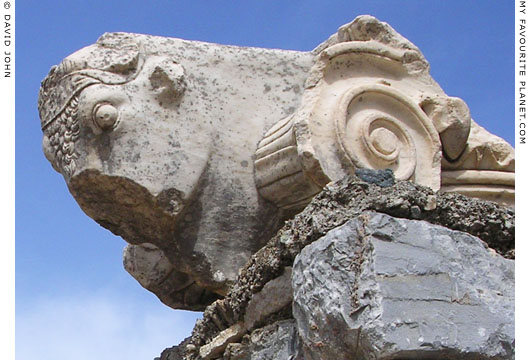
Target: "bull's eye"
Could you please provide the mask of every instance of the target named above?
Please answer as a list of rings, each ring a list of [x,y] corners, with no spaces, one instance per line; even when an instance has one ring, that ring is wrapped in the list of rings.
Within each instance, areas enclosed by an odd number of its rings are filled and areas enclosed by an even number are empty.
[[[99,104],[95,106],[92,114],[93,120],[97,126],[104,130],[110,130],[115,127],[118,119],[118,109],[112,105],[107,103]]]

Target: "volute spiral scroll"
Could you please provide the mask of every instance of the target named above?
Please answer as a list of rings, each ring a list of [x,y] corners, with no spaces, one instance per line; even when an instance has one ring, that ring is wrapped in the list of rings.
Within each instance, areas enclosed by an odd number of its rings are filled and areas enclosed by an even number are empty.
[[[349,39],[344,42],[333,43],[322,49],[309,73],[300,106],[295,113],[284,119],[268,131],[259,144],[255,154],[255,179],[260,194],[283,209],[302,207],[329,182],[354,173],[356,169],[392,169],[397,179],[414,181],[439,191],[442,153],[439,135],[432,121],[420,107],[421,91],[407,92],[417,77],[423,75],[427,68],[416,64],[425,61],[420,52],[412,46],[406,47],[396,47],[374,40]]]
[[[511,146],[478,126],[471,118],[469,109],[463,100],[448,96],[432,78],[429,73],[429,64],[419,49],[388,26],[371,17],[361,17],[341,27],[336,35],[315,49],[315,61],[308,75],[300,105],[295,113],[280,122],[285,129],[288,123],[289,144],[275,138],[273,129],[266,134],[256,152],[255,174],[260,194],[283,209],[288,203],[302,206],[329,181],[337,180],[360,169],[392,169],[397,179],[409,180],[441,192],[456,192],[498,202],[512,207],[514,203],[514,158]],[[275,153],[263,159],[264,150],[275,146]],[[267,187],[261,183],[263,178],[267,178]]]
[[[439,179],[441,155],[441,144],[436,130],[421,108],[403,93],[388,86],[379,84],[371,84],[354,87],[343,94],[334,114],[337,141],[345,159],[354,168],[382,169],[389,168],[393,170],[397,179],[404,180],[412,180],[420,184],[428,186],[436,190],[440,187]]]

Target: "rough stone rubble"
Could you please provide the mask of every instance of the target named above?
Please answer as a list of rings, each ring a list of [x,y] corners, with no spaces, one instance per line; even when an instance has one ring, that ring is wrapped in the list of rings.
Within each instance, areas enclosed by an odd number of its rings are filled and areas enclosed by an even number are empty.
[[[241,271],[237,280],[225,299],[216,301],[205,310],[203,319],[198,321],[189,340],[178,348],[181,353],[187,348],[187,359],[201,359],[199,349],[206,355],[204,346],[215,340],[227,339],[222,332],[235,327],[239,330],[238,335],[222,344],[214,353],[219,357],[222,349],[233,353],[241,351],[239,342],[245,333],[253,334],[256,327],[244,327],[250,303],[255,303],[266,291],[261,292],[267,284],[283,277],[285,269],[289,270],[302,250],[335,229],[349,222],[358,221],[369,214],[386,214],[395,219],[408,219],[421,220],[421,225],[432,233],[440,233],[443,241],[456,241],[460,238],[472,238],[473,246],[471,250],[453,249],[451,255],[454,259],[445,259],[457,266],[463,266],[477,255],[493,258],[491,268],[495,268],[499,263],[506,268],[506,262],[513,265],[514,253],[514,210],[494,203],[466,197],[462,195],[434,193],[431,189],[409,182],[398,182],[392,186],[381,187],[377,184],[371,184],[352,176],[329,185],[299,214],[287,222],[272,240],[254,255]],[[274,324],[283,319],[288,322],[282,325],[282,333],[289,326],[292,316],[289,305],[282,310],[276,308],[261,313],[269,316],[269,321],[261,321],[260,327]],[[469,266],[476,266],[473,271],[490,273],[483,263],[475,263]],[[168,349],[162,356],[161,360],[168,360],[175,350]],[[508,283],[513,280],[513,274],[506,270],[507,274],[501,280]],[[381,233],[382,240],[393,241],[394,233],[385,235]],[[511,299],[509,292],[503,300],[510,306]],[[288,291],[273,294],[289,298]],[[253,344],[252,335],[242,343]],[[505,326],[514,326],[507,317]],[[411,253],[407,261],[415,260]],[[442,241],[434,237],[433,242]],[[432,281],[446,281],[436,278]],[[443,227],[436,227],[427,224],[439,225]],[[443,352],[444,356],[454,355]],[[469,288],[469,277],[466,284]]]

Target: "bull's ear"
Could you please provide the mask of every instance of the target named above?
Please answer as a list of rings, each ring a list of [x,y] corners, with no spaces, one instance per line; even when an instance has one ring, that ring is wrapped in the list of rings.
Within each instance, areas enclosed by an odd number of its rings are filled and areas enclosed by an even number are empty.
[[[155,96],[161,105],[166,106],[170,106],[178,104],[186,88],[185,73],[183,66],[175,61],[167,58],[158,62],[151,68],[149,78],[150,83]]]

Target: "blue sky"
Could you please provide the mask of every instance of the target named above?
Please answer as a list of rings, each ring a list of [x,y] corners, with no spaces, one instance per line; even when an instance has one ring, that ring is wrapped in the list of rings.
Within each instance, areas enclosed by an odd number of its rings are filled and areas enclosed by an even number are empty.
[[[69,193],[62,177],[52,169],[41,151],[41,133],[36,103],[40,82],[52,66],[74,51],[91,44],[104,32],[121,31],[141,33],[234,45],[276,48],[309,51],[326,39],[342,25],[362,14],[371,14],[388,23],[420,48],[431,65],[431,73],[448,95],[460,97],[467,102],[473,118],[487,129],[514,144],[513,46],[514,42],[514,3],[510,1],[487,0],[332,1],[81,1],[38,1],[24,0],[16,3],[16,324],[17,360],[54,360],[73,357],[77,359],[153,359],[166,347],[176,344],[191,332],[195,319],[201,314],[171,310],[163,305],[123,270],[121,260],[124,241],[99,226],[81,211]]]

